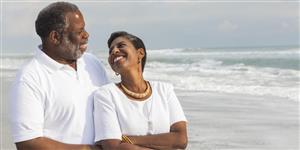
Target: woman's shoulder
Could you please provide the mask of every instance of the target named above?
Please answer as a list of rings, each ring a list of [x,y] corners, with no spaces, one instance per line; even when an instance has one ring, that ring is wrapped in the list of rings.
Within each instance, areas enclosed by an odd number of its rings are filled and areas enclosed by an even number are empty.
[[[149,81],[152,88],[152,90],[157,90],[163,92],[167,92],[171,90],[173,90],[173,85],[170,83],[162,81]]]
[[[107,96],[111,94],[113,91],[114,89],[115,91],[115,83],[110,83],[103,85],[99,87],[98,86],[98,90],[97,88],[94,94],[95,95],[103,95]]]

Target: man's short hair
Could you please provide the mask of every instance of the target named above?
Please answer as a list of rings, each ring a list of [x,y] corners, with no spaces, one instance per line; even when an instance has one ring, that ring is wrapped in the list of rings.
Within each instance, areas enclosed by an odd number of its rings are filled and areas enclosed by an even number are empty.
[[[56,2],[49,5],[40,11],[37,18],[35,22],[36,33],[39,35],[42,40],[48,37],[49,33],[54,30],[60,33],[60,34],[63,32],[66,25],[66,21],[65,17],[67,13],[79,11],[79,8],[74,4],[66,2]]]

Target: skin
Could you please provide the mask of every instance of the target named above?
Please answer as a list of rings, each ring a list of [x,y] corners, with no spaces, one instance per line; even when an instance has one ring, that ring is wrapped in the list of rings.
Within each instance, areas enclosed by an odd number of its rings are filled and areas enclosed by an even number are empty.
[[[88,33],[84,30],[85,23],[82,14],[78,11],[75,13],[67,13],[66,18],[67,24],[62,35],[55,31],[51,31],[46,41],[43,41],[43,51],[50,57],[54,60],[60,63],[64,64],[68,64],[76,70],[76,60],[82,56],[86,49],[86,44],[88,40]],[[50,139],[46,137],[39,137],[30,140],[16,143],[17,150],[99,150],[102,149],[98,146],[79,144],[67,144]]]
[[[134,92],[140,93],[144,92],[146,88],[146,84],[143,77],[142,72],[142,66],[139,62],[144,56],[144,49],[136,49],[133,45],[127,38],[123,37],[118,37],[111,43],[108,61],[110,65],[113,70],[121,75],[121,82],[130,90]],[[142,149],[146,148],[153,149],[185,149],[187,145],[187,135],[186,122],[182,121],[173,124],[170,128],[170,132],[166,133],[152,135],[138,136],[130,135],[126,135],[132,140],[133,144],[122,143],[121,140],[115,139],[102,140],[97,142],[96,144],[101,145],[104,150],[114,150],[137,149]],[[135,99],[127,95],[131,100],[141,101],[146,99],[153,93],[150,93],[146,98],[142,99]],[[123,57],[118,60],[121,55]],[[122,90],[122,88],[118,87]]]
[[[144,92],[146,88],[146,84],[144,79],[142,73],[141,63],[137,63],[144,57],[144,50],[141,48],[137,50],[135,48],[127,38],[121,37],[117,37],[112,43],[110,49],[110,54],[108,60],[108,61],[110,65],[113,70],[121,75],[121,80],[123,84],[124,85],[130,90],[134,92],[140,93]],[[119,61],[115,62],[114,61],[115,57],[116,58],[120,56],[124,56]]]
[[[81,57],[86,50],[89,35],[85,30],[85,23],[82,14],[78,11],[74,13],[72,12],[66,14],[66,26],[63,32],[63,34],[61,34],[56,31],[51,31],[45,43],[43,43],[43,51],[50,57],[54,60],[58,62],[63,64],[67,64],[74,68],[76,71],[76,60]]]

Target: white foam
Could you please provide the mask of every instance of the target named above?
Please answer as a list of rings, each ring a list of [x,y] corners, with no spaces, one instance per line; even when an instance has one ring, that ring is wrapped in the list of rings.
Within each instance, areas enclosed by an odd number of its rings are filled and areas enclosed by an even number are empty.
[[[205,49],[176,49],[148,50],[148,58],[144,74],[147,80],[160,80],[173,83],[176,89],[195,91],[209,91],[225,93],[236,93],[256,95],[268,95],[287,98],[293,100],[299,100],[300,78],[300,70],[284,69],[266,67],[258,66],[252,66],[244,64],[243,61],[229,64],[222,61],[218,58],[227,58],[231,59],[240,58],[256,58],[260,57],[264,59],[271,58],[299,58],[299,48],[281,50],[265,49],[255,49],[235,51],[231,50],[212,50],[212,51]],[[34,55],[30,54],[23,55],[19,54],[16,55],[12,54],[1,56],[1,63],[0,67],[1,71],[1,77],[10,77],[15,75],[16,70]],[[107,53],[102,51],[100,56],[95,54],[103,60],[106,67],[110,70],[111,69],[107,63],[106,58]],[[111,70],[110,75],[114,73]]]
[[[268,95],[282,97],[294,100],[299,100],[299,86],[300,72],[296,70],[269,68],[256,68],[251,66],[247,66],[243,64],[238,64],[226,66],[222,65],[223,62],[211,60],[202,60],[201,62],[190,64],[171,64],[156,62],[148,63],[145,75],[148,79],[168,81],[174,84],[176,89],[186,90],[209,91],[231,93],[236,93],[256,95]]]
[[[153,50],[149,50],[148,53],[155,56],[157,55],[164,56],[196,56],[208,58],[212,57],[217,58],[270,58],[295,57],[299,57],[300,55],[300,49],[296,48],[286,49],[288,50],[268,49],[267,50],[263,49],[259,50],[255,49],[255,50],[251,49],[247,51],[246,50],[242,51],[238,51],[235,49],[222,50],[221,48],[220,50],[214,49],[201,49],[193,50],[185,49],[181,49],[177,48],[179,49],[171,49]]]

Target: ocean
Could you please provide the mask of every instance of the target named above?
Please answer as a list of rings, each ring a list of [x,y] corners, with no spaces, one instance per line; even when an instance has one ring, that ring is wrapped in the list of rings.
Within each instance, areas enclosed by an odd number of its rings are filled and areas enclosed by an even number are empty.
[[[268,95],[288,98],[291,100],[299,100],[300,58],[300,49],[296,47],[277,47],[273,48],[269,47],[264,47],[262,48],[225,48],[203,49],[173,49],[155,50],[149,51],[149,60],[147,66],[147,77],[159,80],[164,80],[173,83],[177,89],[183,90],[200,91],[208,91],[224,93],[236,93],[256,95]]]
[[[295,46],[280,47],[228,48],[187,48],[169,49],[147,50],[147,60],[144,75],[149,80],[159,80],[172,83],[177,90],[198,91],[207,91],[225,93],[236,93],[256,95],[266,95],[282,97],[297,101],[299,98],[300,72],[300,48]],[[25,62],[32,58],[34,54],[3,54],[1,57],[1,77],[14,77],[16,70]],[[107,63],[107,51],[93,51],[93,53],[99,57],[107,67],[107,70],[111,70]]]
[[[299,47],[293,47],[266,47],[244,48],[197,48],[169,49],[147,50],[147,56],[148,58],[145,69],[145,77],[150,80],[158,80],[172,83],[175,87],[175,89],[187,91],[204,91],[226,93],[235,93],[255,95],[266,95],[287,98],[290,100],[299,101],[300,70],[300,51]],[[94,53],[106,62],[107,52],[100,51],[102,52]]]
[[[265,104],[264,111],[272,116],[274,111],[290,111],[285,109],[288,108],[293,110],[293,117],[297,118],[298,112],[296,104],[299,104],[300,74],[300,50],[299,46],[276,46],[271,47],[251,47],[229,48],[187,48],[165,49],[151,49],[147,50],[147,59],[144,74],[146,80],[157,80],[172,83],[179,96],[187,116],[191,123],[191,144],[188,149],[196,149],[200,148],[209,149],[213,149],[232,148],[236,147],[236,140],[240,138],[238,135],[233,144],[225,140],[226,146],[219,147],[216,138],[210,144],[206,145],[202,141],[208,141],[209,138],[201,139],[201,135],[205,135],[207,130],[201,130],[207,128],[211,129],[214,123],[208,126],[201,126],[204,122],[199,122],[201,115],[206,108],[211,108],[204,113],[212,113],[216,109],[203,103],[200,99],[203,95],[197,96],[192,93],[218,93],[216,94],[203,94],[209,98],[208,103],[218,104],[212,101],[217,101],[223,103],[222,98],[226,99],[231,103],[240,103],[243,99],[249,103],[253,100],[254,105],[261,102]],[[2,103],[1,116],[7,121],[6,105],[8,88],[17,71],[25,62],[30,60],[34,56],[33,52],[24,54],[9,54],[5,53],[1,55],[1,65],[2,93]],[[107,63],[108,51],[102,50],[89,52],[94,54],[104,63],[109,74],[114,81],[118,80]],[[292,137],[296,137],[298,125],[296,118],[292,123],[288,120],[289,125],[297,125],[290,128]],[[273,110],[274,105],[280,105],[287,105],[286,108],[279,109]],[[12,144],[9,137],[5,148],[10,149]],[[2,135],[9,136],[9,131],[2,131]],[[292,149],[300,143],[295,142],[288,145],[292,145]],[[9,125],[5,122],[3,129],[6,130]],[[237,97],[227,95],[236,94],[242,95]],[[253,97],[247,99],[243,95],[248,95]],[[240,105],[236,109],[244,108],[244,106]],[[211,138],[211,134],[207,132],[207,136]],[[223,108],[230,106],[225,103]],[[236,123],[242,123],[237,118]],[[248,135],[251,135],[253,131],[249,131]],[[214,120],[207,119],[208,123]],[[256,120],[257,125],[262,123]],[[219,94],[226,94],[219,96],[213,96]],[[274,103],[268,108],[269,103]],[[252,145],[257,145],[257,140]],[[233,102],[232,99],[239,99]],[[288,139],[286,136],[281,139]],[[253,120],[249,120],[250,125]],[[3,85],[4,81],[7,85]],[[278,137],[282,136],[278,133]],[[219,127],[221,132],[222,127]],[[212,118],[219,118],[217,116]],[[272,149],[273,147],[266,147]]]

